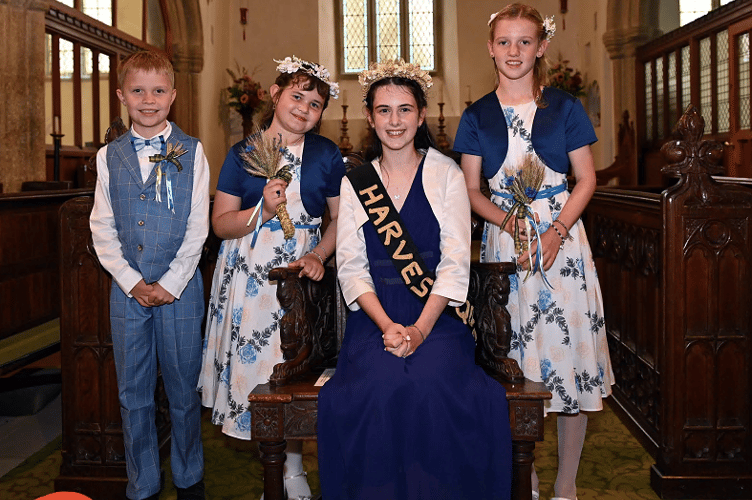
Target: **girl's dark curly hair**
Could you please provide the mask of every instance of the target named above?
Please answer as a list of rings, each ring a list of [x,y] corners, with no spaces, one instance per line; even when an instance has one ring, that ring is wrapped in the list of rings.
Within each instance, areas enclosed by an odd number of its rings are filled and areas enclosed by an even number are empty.
[[[426,96],[419,83],[414,80],[400,77],[388,77],[375,82],[370,86],[365,99],[365,106],[369,114],[373,114],[373,101],[376,90],[384,86],[392,84],[398,86],[404,87],[409,90],[415,99],[419,112],[427,108],[427,101]],[[416,149],[426,149],[429,147],[436,147],[432,134],[428,128],[425,118],[423,122],[418,128],[414,139],[414,145]],[[366,161],[370,161],[381,156],[383,151],[381,142],[373,128],[369,128],[369,136],[367,140],[368,146],[364,154]]]
[[[271,125],[273,118],[276,105],[281,95],[281,91],[293,85],[298,85],[303,89],[309,91],[315,89],[324,100],[322,112],[327,108],[330,98],[329,85],[309,74],[301,70],[293,73],[280,73],[277,77],[274,83],[279,86],[280,90],[266,105],[260,121],[262,128],[266,129]],[[313,129],[313,132],[318,133],[321,125],[321,117]]]

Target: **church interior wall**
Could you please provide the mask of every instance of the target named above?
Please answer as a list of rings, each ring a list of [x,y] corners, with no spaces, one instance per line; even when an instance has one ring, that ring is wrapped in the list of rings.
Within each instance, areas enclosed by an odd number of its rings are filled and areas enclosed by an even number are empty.
[[[176,15],[200,16],[201,33],[189,33],[190,43],[201,45],[200,64],[189,61],[197,75],[178,82],[178,99],[181,104],[198,108],[196,116],[180,126],[194,128],[204,144],[212,169],[211,186],[215,186],[220,168],[229,147],[242,137],[242,125],[238,114],[227,107],[224,89],[231,83],[226,68],[246,67],[267,90],[276,76],[274,59],[292,55],[320,62],[337,73],[335,0],[224,0],[171,0]],[[610,28],[616,41],[638,21],[612,18],[617,11],[641,18],[642,5],[660,6],[661,25],[669,26],[676,21],[676,0],[627,1],[616,8],[613,0],[594,0],[590,2],[568,2],[569,10],[565,15],[560,12],[560,2],[555,0],[531,0],[544,16],[554,15],[558,30],[548,52],[550,61],[566,60],[585,75],[586,83],[598,82],[600,118],[595,128],[600,140],[593,148],[597,170],[613,162],[617,119],[635,97],[622,95],[635,90],[620,83],[618,75],[630,69],[629,63],[616,67],[604,43],[604,36]],[[440,10],[442,60],[429,100],[428,122],[435,134],[438,130],[438,102],[442,100],[445,131],[451,144],[466,101],[476,100],[494,88],[494,71],[486,48],[488,16],[506,4],[497,0],[442,0],[438,3]],[[21,73],[28,71],[43,72],[44,37],[35,41],[9,33],[19,24],[3,22],[4,39],[9,41],[0,66],[4,84],[12,94],[24,92],[28,103],[21,107],[19,100],[6,99],[2,105],[3,125],[0,134],[6,134],[17,126],[17,108],[26,114],[29,141],[22,144],[23,152],[10,152],[11,161],[32,165],[14,172],[34,178],[44,176],[44,143],[48,141],[47,127],[28,119],[29,111],[40,107],[39,119],[45,119],[44,101],[50,97],[41,78],[37,89],[12,84],[18,80],[31,81]],[[358,150],[366,131],[359,86],[355,78],[341,79],[344,99],[331,103],[324,116],[322,134],[338,142],[341,134],[342,102],[347,103],[348,133],[351,142]],[[125,2],[119,2],[118,25],[131,32],[140,30],[141,14],[137,9],[123,11]],[[19,8],[13,3],[0,2],[1,8],[22,12],[32,25],[43,22],[43,2],[29,3],[40,6]],[[240,7],[248,8],[246,25],[240,23]],[[39,25],[26,33],[43,34],[43,26]],[[16,182],[6,179],[6,192]],[[41,165],[37,173],[30,173],[36,164]],[[179,19],[172,29],[184,27]]]

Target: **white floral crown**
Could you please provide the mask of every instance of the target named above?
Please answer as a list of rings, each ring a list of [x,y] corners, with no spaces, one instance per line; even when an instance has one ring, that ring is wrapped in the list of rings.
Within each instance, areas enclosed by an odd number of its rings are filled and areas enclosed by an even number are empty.
[[[543,24],[543,31],[544,37],[548,42],[552,39],[554,35],[556,30],[556,26],[554,22],[554,16],[549,16],[544,19]],[[488,23],[489,27],[498,15],[500,11],[491,15]]]
[[[338,83],[331,80],[329,71],[324,67],[315,63],[303,60],[293,55],[292,57],[287,57],[283,60],[278,60],[274,59],[274,62],[278,63],[277,71],[281,73],[294,73],[298,71],[302,71],[318,79],[329,86],[329,95],[335,99],[338,99],[340,89]]]
[[[390,60],[378,63],[372,63],[368,69],[360,73],[359,78],[359,82],[362,88],[363,98],[365,99],[372,84],[385,78],[396,77],[408,79],[416,81],[420,86],[424,93],[432,86],[432,79],[428,72],[421,69],[419,65],[411,63],[407,63],[401,59],[399,60]]]

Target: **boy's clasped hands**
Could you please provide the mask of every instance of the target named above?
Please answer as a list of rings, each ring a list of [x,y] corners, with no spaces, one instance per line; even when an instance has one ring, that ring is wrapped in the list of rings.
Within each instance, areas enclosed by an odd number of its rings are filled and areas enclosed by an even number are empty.
[[[131,291],[131,295],[135,298],[140,305],[144,307],[149,307],[160,306],[166,304],[171,304],[176,299],[171,293],[166,290],[157,282],[150,284],[146,284],[142,278],[138,283]]]

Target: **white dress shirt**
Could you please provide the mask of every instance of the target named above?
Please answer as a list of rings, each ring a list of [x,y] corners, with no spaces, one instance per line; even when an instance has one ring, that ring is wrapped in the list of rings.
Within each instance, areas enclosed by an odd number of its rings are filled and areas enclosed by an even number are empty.
[[[428,149],[424,163],[422,180],[427,199],[440,226],[440,243],[441,257],[436,269],[436,278],[431,293],[450,299],[449,305],[454,307],[462,305],[466,299],[469,283],[471,226],[470,217],[470,205],[463,174],[455,162],[434,149]],[[359,309],[355,299],[367,292],[376,292],[370,272],[362,227],[369,219],[348,178],[344,176],[341,186],[336,248],[338,276],[345,300],[351,310]],[[381,179],[382,175],[379,161],[374,159],[373,166]]]
[[[182,243],[168,270],[157,282],[177,300],[194,274],[209,230],[209,167],[200,140],[196,148],[194,160],[194,179],[190,213],[187,220],[186,233]],[[94,247],[101,263],[125,294],[131,297],[130,292],[142,278],[141,274],[130,266],[124,257],[113,214],[109,185],[109,173],[106,154],[108,146],[104,146],[97,152],[97,179],[94,204],[90,219]],[[137,152],[143,182],[147,180],[155,164],[149,161],[149,156],[162,153],[160,149],[149,145]],[[172,130],[169,121],[164,130],[155,136],[163,135],[167,140]],[[131,129],[134,137],[148,139],[141,136]]]

